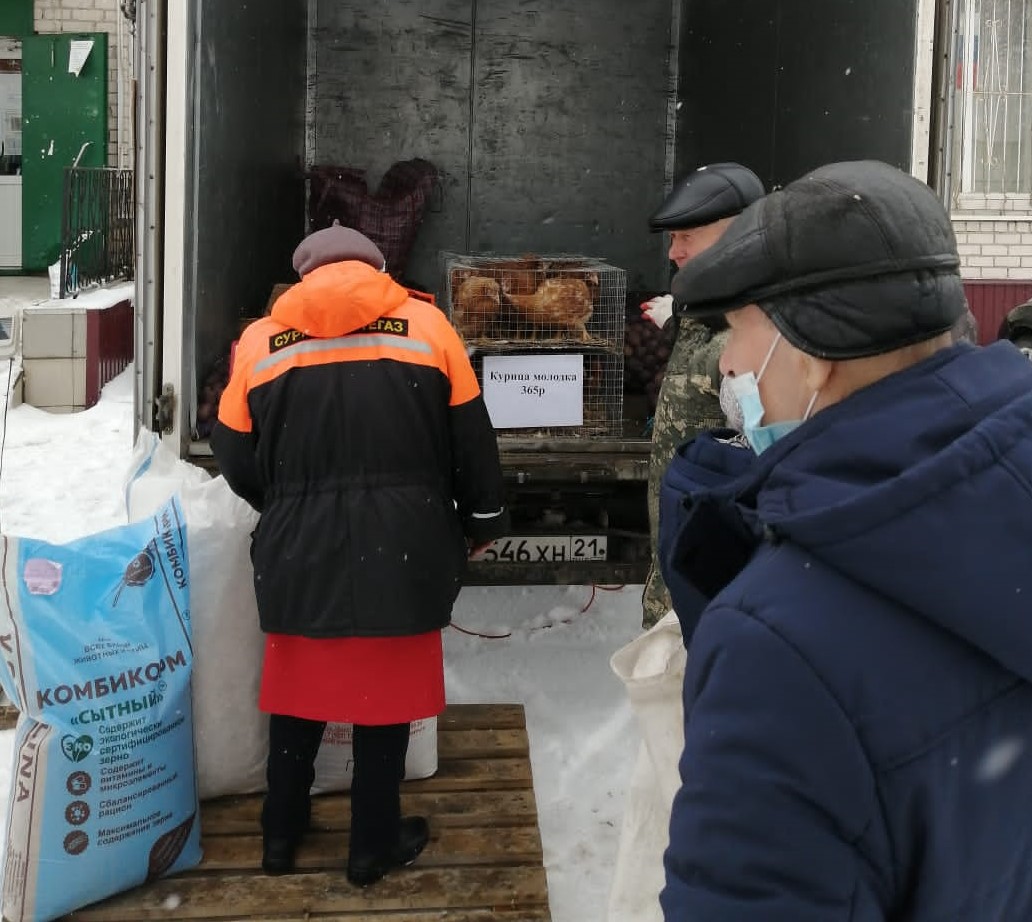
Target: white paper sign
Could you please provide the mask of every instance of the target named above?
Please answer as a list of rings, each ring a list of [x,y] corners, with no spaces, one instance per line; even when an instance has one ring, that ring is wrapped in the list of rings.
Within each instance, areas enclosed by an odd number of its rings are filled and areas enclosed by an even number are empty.
[[[533,354],[514,356],[485,356],[483,360],[483,395],[493,426],[498,429],[547,427],[583,425],[584,356],[580,354],[545,355]]]
[[[0,144],[3,148],[2,153],[11,156],[21,155],[21,73],[0,73]]]
[[[78,77],[90,54],[94,45],[94,40],[71,40],[70,45],[68,71]]]

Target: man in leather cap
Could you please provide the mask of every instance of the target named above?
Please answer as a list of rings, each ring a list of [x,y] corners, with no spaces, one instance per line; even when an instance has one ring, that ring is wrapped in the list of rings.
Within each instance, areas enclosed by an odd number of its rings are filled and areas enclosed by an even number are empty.
[[[648,491],[652,562],[642,598],[643,627],[650,628],[673,607],[657,561],[659,490],[662,477],[678,445],[701,431],[724,424],[719,398],[720,375],[717,364],[725,341],[718,325],[685,317],[672,320],[678,325],[676,339],[665,372],[654,417]],[[678,183],[649,220],[651,231],[669,233],[669,258],[679,268],[718,241],[733,218],[765,193],[761,182],[751,170],[737,163],[723,162],[700,167]],[[661,327],[672,318],[673,298],[666,294],[642,306],[646,317]]]
[[[1032,633],[1029,629],[1028,549],[1032,544],[1032,367],[1008,342],[981,348],[953,340],[967,309],[950,215],[930,187],[888,164],[866,161],[825,165],[752,205],[732,223],[717,245],[679,271],[671,285],[682,311],[696,317],[725,315],[730,328],[721,363],[747,446],[708,432],[679,448],[664,479],[663,562],[688,650],[683,692],[684,732],[680,790],[673,802],[661,903],[668,922],[923,922],[1032,919],[1032,827],[1020,805],[1032,801],[1028,730],[1032,720]]]

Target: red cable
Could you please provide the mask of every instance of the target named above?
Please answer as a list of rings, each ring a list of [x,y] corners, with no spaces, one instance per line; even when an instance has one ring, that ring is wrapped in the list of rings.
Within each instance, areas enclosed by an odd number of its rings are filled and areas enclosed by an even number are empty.
[[[618,591],[624,589],[626,584],[613,585],[613,586],[593,584],[590,598],[584,607],[580,611],[582,614],[588,610],[595,600],[597,590],[606,591]]]
[[[591,593],[590,597],[588,601],[582,609],[580,609],[580,613],[582,614],[586,612],[594,602],[596,595],[597,586],[592,585],[591,589]]]
[[[511,638],[512,634],[511,630],[504,634],[488,634],[467,629],[451,621],[451,627],[460,632],[467,635],[490,640]],[[580,610],[579,614],[585,613],[591,606],[595,600],[597,591],[619,591],[625,588],[625,584],[609,586],[592,584],[591,595],[587,603]],[[572,619],[561,619],[558,623],[568,624],[572,623]],[[545,625],[537,628],[531,630],[542,630],[553,625]]]
[[[453,622],[449,625],[456,630],[467,635],[485,639],[505,639],[512,636],[512,632],[498,635],[481,633],[464,628]]]

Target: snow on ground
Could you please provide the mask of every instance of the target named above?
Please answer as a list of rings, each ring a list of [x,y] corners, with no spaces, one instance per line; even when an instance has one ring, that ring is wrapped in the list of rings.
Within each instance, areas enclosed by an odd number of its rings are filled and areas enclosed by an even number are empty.
[[[624,689],[609,667],[609,655],[640,632],[640,585],[614,592],[598,591],[586,611],[580,611],[591,599],[591,587],[470,587],[462,591],[454,612],[454,623],[486,634],[514,632],[510,639],[485,641],[450,631],[445,634],[449,700],[456,702],[519,702],[525,705],[535,786],[554,922],[603,919],[615,858],[624,801],[640,739]]]
[[[554,922],[575,922],[604,918],[626,792],[638,746],[638,734],[622,685],[609,668],[609,656],[640,632],[640,585],[612,591],[579,586],[521,587],[467,587],[460,595],[454,614],[455,625],[485,635],[511,635],[491,640],[449,629],[445,634],[447,696],[454,703],[518,702],[526,707],[532,763]],[[99,405],[78,414],[53,415],[23,404],[6,413],[0,458],[0,531],[61,543],[126,522],[123,486],[133,442],[132,367],[104,388]],[[13,731],[0,732],[0,805],[5,809],[10,787]]]

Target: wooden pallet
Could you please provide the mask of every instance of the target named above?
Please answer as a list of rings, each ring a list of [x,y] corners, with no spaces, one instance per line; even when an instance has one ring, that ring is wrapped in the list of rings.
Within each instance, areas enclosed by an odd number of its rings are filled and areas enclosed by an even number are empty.
[[[366,891],[351,887],[344,877],[351,803],[346,793],[314,797],[312,830],[299,850],[295,875],[268,877],[261,872],[260,795],[221,798],[201,803],[203,861],[197,868],[88,906],[66,917],[66,922],[184,922],[331,922],[337,920],[374,919],[378,922],[549,922],[548,896],[523,709],[521,705],[452,705],[440,716],[438,737],[439,771],[433,778],[403,784],[402,807],[404,814],[424,814],[431,819],[431,841],[414,866],[393,873]]]

